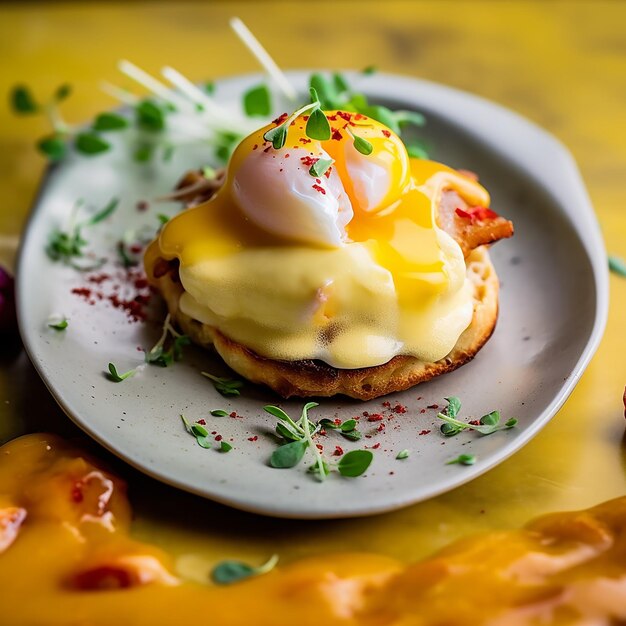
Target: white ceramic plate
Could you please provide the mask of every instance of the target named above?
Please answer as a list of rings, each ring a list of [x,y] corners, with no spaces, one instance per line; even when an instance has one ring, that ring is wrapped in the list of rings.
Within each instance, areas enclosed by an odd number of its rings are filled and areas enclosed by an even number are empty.
[[[120,385],[109,381],[103,373],[109,360],[125,371],[142,361],[138,346],[151,347],[159,336],[158,324],[129,324],[124,314],[102,301],[92,306],[71,292],[86,280],[72,269],[50,262],[44,251],[50,230],[66,221],[74,202],[81,197],[100,207],[115,195],[122,201],[114,217],[85,233],[92,249],[110,251],[125,229],[156,224],[156,213],[177,211],[176,205],[154,206],[142,214],[134,205],[168,191],[184,170],[210,161],[210,150],[204,145],[178,151],[171,163],[145,166],[133,163],[124,148],[96,158],[75,157],[48,171],[22,245],[17,278],[20,329],[29,355],[52,394],[71,419],[105,447],[149,475],[186,490],[246,510],[283,517],[326,518],[365,515],[395,509],[444,492],[470,480],[507,458],[531,439],[557,411],[576,384],[598,344],[605,324],[608,298],[606,256],[596,220],[576,166],[566,149],[546,132],[508,110],[471,95],[423,81],[381,74],[370,77],[350,77],[360,90],[391,107],[423,111],[429,122],[422,136],[432,145],[431,158],[475,171],[492,194],[494,208],[515,222],[516,236],[493,247],[492,256],[502,282],[500,318],[495,334],[474,361],[453,373],[403,393],[366,403],[343,399],[324,399],[311,417],[347,417],[381,411],[383,400],[408,406],[408,411],[385,420],[385,432],[377,433],[378,422],[362,421],[361,430],[372,437],[353,444],[334,434],[324,441],[328,454],[339,444],[344,450],[380,444],[366,477],[347,479],[333,474],[321,485],[304,472],[307,464],[288,470],[270,469],[267,461],[276,444],[271,434],[275,421],[261,407],[280,400],[266,390],[248,385],[239,399],[227,400],[198,371],[227,372],[216,358],[196,348],[188,348],[185,360],[167,369],[149,366]],[[454,394],[462,399],[465,418],[499,409],[505,417],[518,417],[517,428],[483,437],[466,432],[450,439],[441,436],[435,410],[424,408]],[[182,428],[179,413],[191,419],[205,418],[210,426],[235,446],[227,455],[201,448]],[[243,90],[259,78],[247,76],[220,82],[217,95],[226,102],[237,103]],[[55,311],[69,317],[71,326],[62,333],[47,328],[47,318]],[[445,464],[460,453],[474,453],[478,461],[471,467]],[[236,411],[242,418],[210,417],[209,409]],[[305,92],[307,73],[294,71],[289,77]],[[301,401],[281,402],[286,411],[298,414]],[[401,449],[411,449],[410,458],[400,461],[394,458]]]

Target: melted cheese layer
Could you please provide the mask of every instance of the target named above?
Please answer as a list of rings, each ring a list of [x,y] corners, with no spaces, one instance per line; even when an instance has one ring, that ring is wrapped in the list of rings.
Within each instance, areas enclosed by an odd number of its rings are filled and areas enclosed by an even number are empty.
[[[233,155],[224,186],[212,200],[181,213],[165,225],[158,240],[158,250],[147,255],[147,267],[158,256],[180,259],[180,279],[185,291],[179,303],[182,312],[219,330],[222,334],[265,357],[283,360],[320,359],[334,367],[348,369],[381,365],[400,353],[426,361],[436,361],[450,353],[462,332],[470,325],[473,313],[472,288],[467,279],[464,258],[458,244],[436,225],[436,211],[443,189],[454,189],[471,204],[489,205],[489,195],[480,185],[443,165],[431,161],[409,160],[399,139],[374,120],[356,130],[373,143],[378,163],[388,164],[390,186],[384,201],[376,200],[376,210],[364,205],[362,186],[354,175],[360,159],[369,160],[346,143],[346,128],[330,126],[342,140],[306,143],[311,159],[330,154],[335,160],[327,178],[339,176],[355,213],[345,228],[344,242],[299,241],[288,221],[290,205],[296,214],[307,209],[302,203],[302,186],[316,181],[309,175],[306,159],[301,157],[304,122],[290,126],[286,147],[276,152],[263,140],[264,128],[243,141]],[[285,185],[283,226],[264,230],[261,218],[252,218],[240,199],[254,196],[241,186],[249,159],[266,160],[266,171],[287,175],[285,164],[290,157],[304,162],[289,168],[288,176],[300,176],[297,189]],[[278,220],[282,215],[274,206],[269,208]],[[310,233],[309,222],[301,221]],[[264,190],[263,203],[270,197]],[[281,197],[274,189],[272,198]]]

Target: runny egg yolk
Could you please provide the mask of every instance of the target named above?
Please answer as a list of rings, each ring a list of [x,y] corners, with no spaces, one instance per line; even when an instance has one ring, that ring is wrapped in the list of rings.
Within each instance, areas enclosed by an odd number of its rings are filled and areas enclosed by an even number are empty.
[[[286,120],[285,116],[245,138],[236,149],[230,161],[224,185],[212,199],[171,219],[146,255],[147,272],[158,257],[180,259],[180,277],[185,291],[179,304],[184,313],[218,329],[228,337],[267,357],[288,360],[319,358],[337,367],[352,368],[382,364],[397,354],[409,354],[425,360],[439,360],[449,352],[472,319],[472,299],[460,246],[436,225],[436,210],[443,189],[454,189],[471,204],[489,205],[489,195],[480,185],[446,166],[430,161],[410,159],[400,138],[380,122],[359,114],[327,111],[332,136],[322,142],[306,136],[307,116],[300,116],[289,126],[285,145],[277,150],[263,137],[267,130]],[[366,140],[373,147],[369,155],[355,149],[355,136]],[[310,169],[319,161],[332,163],[322,174]]]

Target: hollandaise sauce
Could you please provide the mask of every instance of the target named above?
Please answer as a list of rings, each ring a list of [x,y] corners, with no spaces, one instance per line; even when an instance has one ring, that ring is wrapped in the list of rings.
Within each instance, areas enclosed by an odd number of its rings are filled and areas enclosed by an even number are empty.
[[[366,626],[401,625],[405,626],[474,625],[502,626],[620,624],[626,620],[626,498],[620,498],[587,511],[549,515],[518,531],[497,532],[463,540],[423,562],[410,565],[379,555],[331,553],[282,565],[268,573],[226,586],[213,585],[207,572],[206,583],[188,581],[178,572],[172,556],[160,548],[132,539],[131,511],[122,480],[103,469],[97,461],[53,435],[26,435],[0,448],[0,623],[9,626],[111,626],[169,626],[174,625],[273,626],[277,624]],[[231,555],[216,555],[217,561]]]
[[[475,181],[439,163],[409,158],[402,141],[383,124],[359,114],[336,111],[327,113],[331,128],[330,140],[314,141],[305,135],[307,116],[298,117],[289,127],[285,146],[276,150],[264,137],[266,126],[243,140],[232,155],[224,185],[210,201],[185,211],[168,222],[145,256],[148,275],[157,258],[180,260],[180,277],[184,290],[179,305],[183,313],[213,327],[231,339],[266,357],[285,360],[320,359],[338,368],[358,368],[383,364],[399,353],[431,362],[446,357],[473,318],[473,292],[460,246],[436,224],[436,212],[443,190],[454,190],[470,205],[489,206],[488,192]],[[354,148],[354,136],[366,139],[373,149],[366,155]],[[330,164],[319,176],[313,166],[319,162]]]

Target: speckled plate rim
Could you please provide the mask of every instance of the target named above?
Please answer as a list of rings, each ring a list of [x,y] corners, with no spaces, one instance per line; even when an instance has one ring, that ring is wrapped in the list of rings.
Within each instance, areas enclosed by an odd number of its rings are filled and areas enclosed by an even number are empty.
[[[551,196],[573,225],[587,255],[595,283],[595,316],[592,330],[576,364],[552,400],[524,431],[501,445],[488,459],[474,466],[465,468],[464,473],[438,482],[435,486],[418,487],[412,492],[382,504],[369,503],[338,513],[335,509],[316,506],[312,508],[301,507],[296,511],[290,511],[281,506],[258,506],[230,493],[224,494],[191,485],[172,476],[166,471],[138,461],[131,455],[111,444],[98,428],[73,410],[71,401],[55,390],[37,359],[33,340],[27,331],[22,304],[25,277],[20,270],[24,263],[24,255],[29,246],[30,226],[37,216],[48,178],[55,166],[51,165],[44,175],[21,241],[16,272],[18,319],[26,352],[50,392],[64,412],[82,429],[104,447],[137,469],[158,480],[184,490],[242,510],[278,517],[312,519],[352,517],[383,513],[434,497],[469,482],[497,465],[521,448],[540,431],[557,412],[572,392],[600,343],[607,322],[609,294],[606,252],[597,219],[575,161],[565,146],[553,136],[532,122],[508,109],[473,94],[428,81],[379,72],[358,88],[371,97],[387,101],[392,93],[399,93],[401,100],[412,104],[416,109],[429,108],[437,111],[438,115],[479,140],[494,154],[500,154],[533,179]],[[261,79],[259,74],[247,74],[221,79],[219,85],[244,89]],[[533,160],[531,148],[552,155],[550,175]],[[297,87],[304,87],[311,71],[295,70],[286,73]],[[514,152],[507,150],[503,143],[516,146]],[[495,139],[499,133],[506,136],[506,141]],[[357,73],[346,72],[350,78],[358,77]]]

